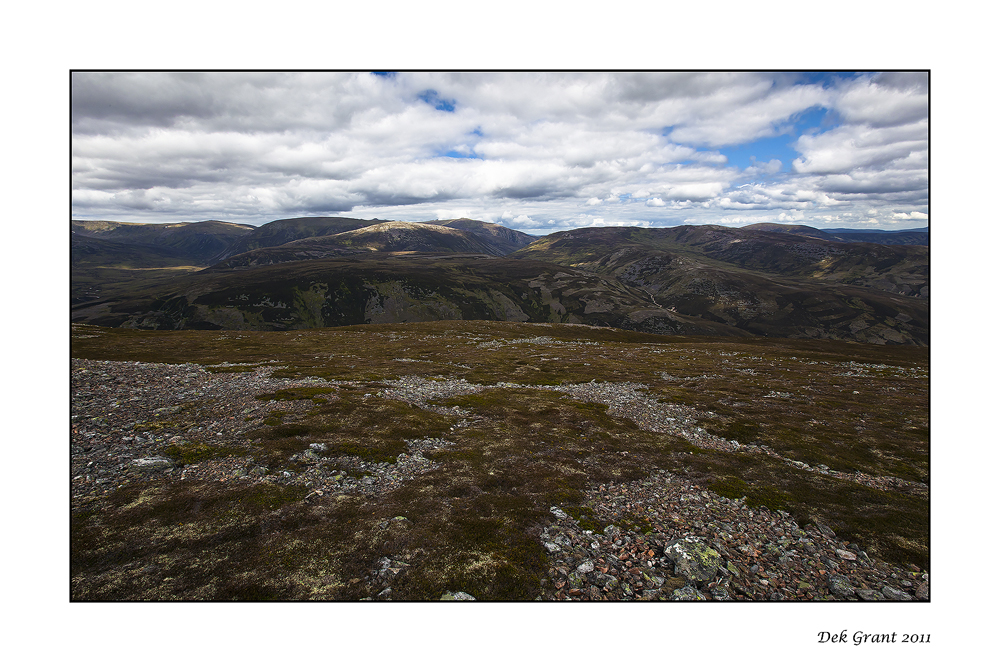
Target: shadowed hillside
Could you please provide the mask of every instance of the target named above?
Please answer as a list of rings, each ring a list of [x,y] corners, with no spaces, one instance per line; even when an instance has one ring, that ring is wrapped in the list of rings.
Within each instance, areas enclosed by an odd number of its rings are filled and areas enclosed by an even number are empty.
[[[661,333],[695,333],[838,339],[872,343],[928,344],[928,247],[828,240],[816,229],[761,224],[739,229],[715,226],[648,228],[611,227],[574,230],[536,238],[493,224],[464,219],[425,223],[318,217],[278,220],[256,229],[213,222],[184,225],[126,225],[115,223],[74,224],[73,269],[73,320],[105,325],[166,329],[191,328],[287,329],[362,323],[475,319],[583,323]],[[225,241],[231,241],[215,266],[200,273],[206,256]],[[204,242],[211,229],[226,234],[211,244]]]
[[[73,220],[70,225],[73,236],[86,236],[105,241],[159,248],[161,253],[183,258],[197,264],[206,265],[209,260],[215,258],[236,242],[256,231],[251,226],[214,220],[191,223],[151,224]]]
[[[144,291],[105,302],[103,316],[88,320],[101,325],[161,329],[233,329],[278,330],[358,324],[470,319],[528,322],[577,323],[627,328],[654,333],[698,333],[748,335],[745,331],[699,318],[690,318],[653,305],[644,294],[612,278],[542,262],[457,255],[365,255],[346,258],[288,262],[274,265],[225,269],[222,265],[161,284],[154,298]]]
[[[926,247],[826,241],[788,233],[709,226],[685,226],[661,229],[614,227],[576,230],[549,235],[510,255],[514,258],[535,259],[610,275],[648,294],[650,301],[682,314],[721,322],[757,335],[832,338],[878,343],[928,343],[928,260]]]

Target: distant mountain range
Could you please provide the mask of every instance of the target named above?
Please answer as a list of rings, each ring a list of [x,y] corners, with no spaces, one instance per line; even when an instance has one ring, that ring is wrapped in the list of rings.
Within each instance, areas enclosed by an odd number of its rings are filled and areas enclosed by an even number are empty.
[[[467,219],[408,222],[327,217],[282,219],[257,227],[216,221],[168,224],[72,221],[72,321],[153,329],[287,329],[365,323],[465,319],[584,323],[660,333],[843,339],[862,342],[928,344],[928,231],[854,232],[765,223],[739,228],[712,226],[586,228],[535,237],[499,225]]]
[[[894,231],[870,229],[848,229],[844,228],[826,229],[817,229],[812,227],[800,225],[787,225],[771,223],[758,223],[743,228],[756,230],[789,233],[826,240],[845,242],[861,242],[876,243],[886,245],[929,245],[929,227]]]

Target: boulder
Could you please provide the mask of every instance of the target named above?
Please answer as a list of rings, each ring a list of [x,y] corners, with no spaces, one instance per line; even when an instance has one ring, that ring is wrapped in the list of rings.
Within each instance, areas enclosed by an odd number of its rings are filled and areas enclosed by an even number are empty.
[[[836,597],[840,599],[847,599],[855,597],[855,591],[849,580],[844,576],[836,574],[831,574],[828,578],[828,587],[831,593]]]
[[[674,573],[693,581],[702,582],[709,581],[715,577],[722,563],[721,555],[707,544],[704,539],[696,537],[687,537],[670,543],[664,548],[664,555],[674,563]]]

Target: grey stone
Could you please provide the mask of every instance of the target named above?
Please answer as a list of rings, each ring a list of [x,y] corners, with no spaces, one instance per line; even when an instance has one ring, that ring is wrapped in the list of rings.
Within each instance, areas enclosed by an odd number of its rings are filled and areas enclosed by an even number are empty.
[[[831,574],[828,578],[828,587],[831,593],[836,597],[842,599],[847,599],[855,596],[855,591],[847,578],[841,575]]]
[[[570,588],[582,588],[585,583],[584,577],[577,572],[573,572],[568,575],[567,579],[567,583]]]
[[[550,542],[544,542],[545,548],[551,553],[555,553],[561,550],[560,546],[554,543]]]
[[[693,581],[709,581],[715,577],[722,562],[720,554],[701,539],[697,537],[686,537],[669,544],[664,550],[664,555],[674,563],[674,573]]]
[[[133,469],[149,472],[161,471],[173,468],[175,465],[171,460],[165,457],[156,456],[133,459],[130,464]]]
[[[607,588],[610,590],[614,590],[619,586],[619,582],[617,578],[611,575],[599,573],[590,579],[595,584],[603,588]]]
[[[816,526],[823,535],[832,538],[836,537],[836,535],[831,528],[822,523],[818,521],[815,521]]]
[[[722,586],[716,586],[710,590],[710,593],[715,601],[732,601],[733,599],[729,593],[726,587]]]
[[[577,571],[583,574],[591,573],[594,569],[594,565],[592,561],[588,560],[578,565]]]
[[[917,600],[929,600],[929,582],[925,581],[919,584],[915,592],[915,596]]]
[[[912,601],[912,596],[889,585],[884,585],[881,590],[882,593],[887,599],[897,601]]]
[[[456,592],[447,591],[441,596],[440,601],[475,601],[475,598],[469,594],[462,591],[454,591]]]
[[[881,594],[873,590],[867,589],[860,589],[856,591],[859,598],[864,601],[881,601],[882,599]]]
[[[560,519],[564,519],[568,517],[567,514],[558,507],[554,506],[550,507],[550,511],[556,518]]]

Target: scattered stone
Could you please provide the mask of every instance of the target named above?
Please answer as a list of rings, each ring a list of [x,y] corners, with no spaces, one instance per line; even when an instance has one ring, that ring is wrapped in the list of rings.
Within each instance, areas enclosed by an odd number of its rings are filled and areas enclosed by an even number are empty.
[[[857,560],[857,556],[853,553],[849,551],[837,548],[835,551],[837,555],[841,558],[845,560]]]
[[[832,538],[837,537],[833,530],[821,522],[815,520],[815,525],[824,536]],[[819,467],[823,467],[825,465],[818,465]]]
[[[594,509],[594,520],[614,521],[599,533],[589,534],[558,505],[549,510],[558,521],[542,537],[553,579],[542,586],[542,599],[822,600],[859,598],[867,601],[929,599],[929,575],[873,560],[854,544],[845,548],[830,528],[817,521],[802,530],[784,513],[746,506],[745,500],[723,498],[677,475],[661,471],[635,482],[595,484],[580,504]],[[74,365],[71,455],[72,497],[92,496],[126,484],[149,480],[220,482],[241,477],[259,483],[306,486],[310,503],[357,494],[380,496],[436,466],[420,452],[446,450],[457,444],[441,438],[410,439],[394,464],[367,462],[357,457],[325,457],[326,443],[313,443],[299,455],[295,469],[272,472],[247,457],[225,457],[187,464],[182,471],[158,452],[158,446],[198,443],[235,448],[233,455],[246,455],[252,440],[242,434],[259,425],[275,404],[296,403],[260,401],[257,396],[306,383],[302,380],[272,379],[268,367],[240,373],[210,372],[203,366],[90,361],[85,368]],[[695,425],[699,412],[684,406],[657,402],[641,385],[596,383],[538,387],[609,406],[609,414],[630,418],[644,428],[684,436],[702,449],[767,453],[766,447],[722,441]],[[487,388],[453,380],[415,379],[388,391],[422,400]],[[178,402],[185,399],[213,400],[232,409],[226,416],[179,425],[162,415],[192,407]],[[410,565],[387,557],[368,578],[348,580],[369,582],[369,599],[392,599],[388,583]],[[705,563],[684,559],[676,547],[672,555],[665,550],[689,539],[701,545]],[[826,470],[826,477],[849,478],[874,488],[892,490],[893,481]],[[402,515],[382,521],[383,529],[406,529],[410,523]],[[121,381],[117,390],[108,385],[109,373]],[[474,599],[466,593],[451,593],[451,599]],[[170,386],[152,383],[172,375]],[[641,531],[633,526],[639,520],[647,521]],[[835,558],[848,569],[838,573]],[[124,401],[117,407],[108,400],[116,397]],[[456,426],[474,420],[461,416]],[[878,586],[881,592],[853,586]],[[337,386],[322,379],[312,384]],[[795,468],[814,469],[803,463]]]
[[[691,585],[687,585],[682,588],[674,590],[670,596],[670,600],[675,601],[705,601],[708,599],[695,588]]]
[[[171,460],[165,457],[156,456],[154,457],[147,457],[134,459],[129,463],[133,469],[146,472],[153,472],[171,469],[176,465]]]
[[[441,596],[440,601],[475,601],[474,597],[467,593],[462,591],[454,591],[456,592],[447,591]]]
[[[889,585],[884,585],[881,590],[882,594],[889,600],[898,601],[912,601],[913,597],[906,593]]]

